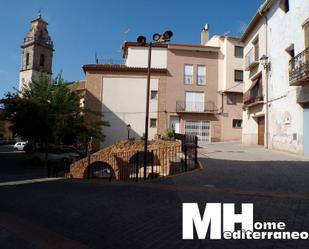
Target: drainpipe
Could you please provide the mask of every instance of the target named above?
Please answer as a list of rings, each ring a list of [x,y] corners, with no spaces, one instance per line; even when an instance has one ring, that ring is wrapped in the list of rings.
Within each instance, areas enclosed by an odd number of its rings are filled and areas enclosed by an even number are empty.
[[[265,112],[265,125],[266,141],[265,146],[268,150],[269,146],[269,108],[268,104],[269,100],[269,94],[268,77],[268,73],[269,67],[268,61],[265,68],[264,66],[265,73],[266,71],[265,94],[266,109]],[[266,43],[265,47],[266,51],[266,55],[268,58],[268,20],[267,16],[263,14],[261,9],[259,9],[259,14],[265,19],[266,31],[265,37],[266,39]]]

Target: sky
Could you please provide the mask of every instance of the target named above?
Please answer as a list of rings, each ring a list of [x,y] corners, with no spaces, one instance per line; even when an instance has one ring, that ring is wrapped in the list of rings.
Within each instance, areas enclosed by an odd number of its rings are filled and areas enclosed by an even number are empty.
[[[21,59],[21,50],[20,46],[26,34],[30,28],[30,21],[36,18],[40,9],[43,17],[49,24],[48,30],[54,44],[53,72],[54,76],[61,72],[66,81],[80,80],[85,78],[81,65],[94,63],[96,52],[99,59],[106,59],[121,60],[121,46],[124,40],[135,41],[139,35],[145,35],[149,41],[154,33],[162,33],[167,30],[172,30],[174,34],[171,42],[196,44],[200,44],[200,33],[205,24],[209,24],[210,36],[224,34],[234,36],[240,36],[264,0],[193,0],[189,1],[177,0],[157,0],[153,1],[141,0],[86,0],[18,0],[0,0],[0,99],[9,91],[14,92],[14,88],[18,88],[19,74]]]

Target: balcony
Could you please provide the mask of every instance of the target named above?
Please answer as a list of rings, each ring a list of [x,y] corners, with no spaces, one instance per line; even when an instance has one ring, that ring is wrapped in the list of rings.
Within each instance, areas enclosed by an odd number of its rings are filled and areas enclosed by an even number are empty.
[[[309,85],[309,47],[303,51],[299,54],[292,58],[289,63],[289,78],[290,86],[292,86]]]
[[[203,102],[195,102],[181,101],[177,101],[176,104],[176,112],[181,113],[204,113],[213,114],[218,112],[218,110],[216,106],[213,101]]]
[[[250,49],[250,51],[246,54],[245,59],[245,70],[248,71],[250,70],[259,64],[259,57],[258,59],[259,55],[258,50],[256,47],[254,47]]]
[[[297,103],[302,105],[304,104],[308,104],[309,102],[309,89],[306,89],[301,87],[296,90],[296,99]]]
[[[244,107],[250,107],[264,103],[264,100],[262,88],[262,83],[261,79],[257,79],[255,83],[252,88],[245,92],[243,97],[244,103]]]

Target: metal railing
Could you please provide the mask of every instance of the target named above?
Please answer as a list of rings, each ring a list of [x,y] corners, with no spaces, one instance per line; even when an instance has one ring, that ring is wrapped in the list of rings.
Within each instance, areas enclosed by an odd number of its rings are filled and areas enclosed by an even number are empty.
[[[96,64],[111,64],[109,65],[121,64],[121,65],[125,63],[125,61],[120,59],[114,59],[110,58],[108,59],[96,59]]]
[[[216,106],[213,101],[203,102],[197,102],[181,101],[177,101],[176,104],[176,112],[184,112],[203,113],[216,113],[218,110]]]
[[[289,61],[289,79],[290,83],[293,83],[303,79],[307,77],[309,81],[309,47],[294,57]]]
[[[247,71],[250,67],[259,63],[258,53],[256,53],[256,48],[254,47],[253,46],[245,56],[245,68]]]
[[[264,97],[262,92],[262,88],[260,86],[258,90],[259,91],[253,92],[255,91],[250,90],[245,93],[244,92],[243,101],[244,105],[248,105],[253,104],[257,102],[260,102],[264,100]]]

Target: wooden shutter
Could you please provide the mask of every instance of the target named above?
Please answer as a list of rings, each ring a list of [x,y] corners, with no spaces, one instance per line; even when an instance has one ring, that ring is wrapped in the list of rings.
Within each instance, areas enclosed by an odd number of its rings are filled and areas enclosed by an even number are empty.
[[[304,35],[305,37],[304,36],[305,40],[305,48],[308,48],[309,46],[309,22],[305,25],[304,30]]]

